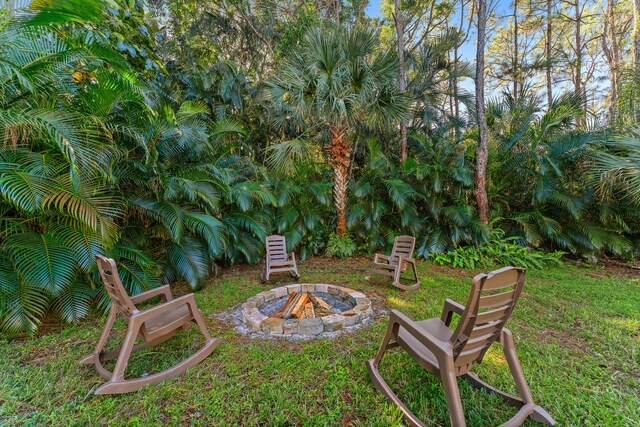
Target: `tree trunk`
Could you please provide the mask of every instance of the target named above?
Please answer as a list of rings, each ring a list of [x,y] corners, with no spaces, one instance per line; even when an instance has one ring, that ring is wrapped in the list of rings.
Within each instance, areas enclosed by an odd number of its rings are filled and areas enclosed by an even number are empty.
[[[636,74],[640,74],[640,0],[633,0],[634,17],[634,21],[633,36],[632,45],[633,63],[635,67]]]
[[[609,113],[609,119],[612,124],[616,122],[618,116],[617,112],[618,108],[619,60],[619,54],[618,35],[616,30],[615,15],[615,0],[609,0],[606,13],[604,17],[604,23],[602,35],[602,44],[603,52],[608,64],[609,72],[611,83],[611,89]]]
[[[487,224],[489,217],[489,206],[486,188],[486,174],[488,158],[488,129],[486,120],[484,100],[484,72],[485,62],[484,55],[486,32],[486,0],[478,0],[478,12],[477,10],[478,22],[476,64],[475,83],[477,119],[479,131],[479,141],[476,153],[476,182],[475,195],[479,217],[482,223]]]
[[[552,54],[551,50],[552,44],[552,0],[547,0],[546,3],[547,11],[546,9],[547,17],[546,39],[545,43],[546,59],[546,82],[547,92],[548,108],[550,108],[553,102],[551,71]]]
[[[456,119],[460,118],[459,100],[458,91],[458,79],[457,75],[458,71],[459,56],[458,49],[458,43],[457,41],[454,47],[454,69],[455,71],[453,81],[453,86],[454,108],[454,115]],[[457,125],[456,128],[456,140],[458,137],[459,130]]]
[[[395,0],[395,18],[399,67],[398,88],[400,92],[404,92],[407,86],[406,81],[404,52],[405,48],[404,43],[404,25],[402,16],[400,0]],[[400,162],[404,162],[407,158],[407,131],[406,124],[401,120],[400,127]]]
[[[518,4],[518,0],[514,0],[513,3],[514,32],[513,60],[512,64],[513,80],[513,93],[514,101],[517,102],[519,94],[518,91],[518,83],[519,79],[518,62],[518,17],[517,12]]]
[[[640,74],[640,0],[632,0],[633,14],[633,28],[631,46],[632,61],[634,74],[633,78],[636,80]],[[630,105],[632,114],[636,121],[640,121],[640,115],[638,109],[637,101],[636,101],[634,96]]]
[[[576,59],[574,81],[575,94],[582,96],[583,92],[582,87],[582,49],[581,26],[582,15],[580,9],[580,1],[576,0],[575,5],[575,45]],[[584,116],[586,112],[584,110],[580,119],[580,124],[584,124]]]
[[[330,143],[325,149],[329,157],[329,162],[333,169],[333,198],[337,216],[336,233],[339,237],[346,235],[347,231],[346,213],[347,207],[347,195],[348,173],[351,160],[352,147],[345,134],[345,126],[337,124],[330,125]]]

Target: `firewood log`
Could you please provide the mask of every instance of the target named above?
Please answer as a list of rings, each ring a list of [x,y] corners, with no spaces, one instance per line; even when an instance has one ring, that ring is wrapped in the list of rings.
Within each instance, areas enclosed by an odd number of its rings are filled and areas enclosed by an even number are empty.
[[[306,304],[309,300],[308,293],[303,293],[305,294],[301,294],[300,298],[293,305],[293,310],[292,308],[291,313],[294,317],[298,318],[301,318],[301,316],[304,312],[304,309]]]

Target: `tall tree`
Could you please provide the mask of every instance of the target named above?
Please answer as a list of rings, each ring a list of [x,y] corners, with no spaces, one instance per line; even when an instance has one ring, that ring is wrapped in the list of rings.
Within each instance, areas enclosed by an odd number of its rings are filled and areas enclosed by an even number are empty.
[[[266,82],[266,95],[272,104],[273,123],[281,132],[295,127],[295,139],[272,146],[271,164],[283,166],[289,161],[295,162],[307,154],[305,143],[313,140],[323,143],[328,162],[333,172],[333,199],[337,217],[336,234],[342,236],[348,232],[346,223],[348,172],[351,163],[353,148],[352,140],[354,129],[363,122],[370,126],[388,129],[393,124],[407,119],[408,105],[404,96],[398,92],[395,83],[398,70],[396,53],[390,50],[376,55],[376,35],[372,30],[356,28],[349,31],[337,29],[317,29],[309,33],[304,42],[300,52],[287,60],[279,73]]]
[[[538,18],[533,16],[529,2],[514,0],[510,14],[502,17],[498,17],[498,22],[506,21],[506,23],[498,26],[490,44],[487,49],[488,53],[487,62],[488,62],[487,73],[496,87],[509,87],[512,98],[517,101],[534,76],[535,64],[534,52],[540,32],[536,25]]]
[[[488,130],[485,111],[484,92],[485,45],[486,31],[487,10],[486,0],[478,0],[477,21],[477,42],[475,83],[477,120],[479,132],[479,139],[476,154],[476,171],[475,176],[476,182],[475,195],[479,217],[484,224],[488,224],[489,214],[489,205],[486,187],[486,176],[488,157]]]
[[[460,107],[459,90],[458,85],[459,81],[460,47],[465,44],[470,33],[470,29],[473,21],[473,9],[475,6],[475,0],[460,0],[459,12],[460,12],[458,28],[459,36],[459,40],[455,43],[453,53],[454,71],[452,84],[454,108],[454,117],[459,120],[460,117]],[[465,13],[465,8],[468,2],[471,4],[471,9],[468,19]],[[467,23],[466,30],[464,27],[466,19]],[[456,127],[456,135],[460,132]]]
[[[519,100],[518,99],[518,84],[520,79],[519,76],[519,64],[518,62],[519,52],[518,34],[519,36],[518,25],[518,0],[513,0],[513,55],[512,70],[514,78],[513,79],[513,96],[515,101]]]
[[[569,69],[574,92],[582,98],[582,116],[578,118],[578,123],[585,124],[589,110],[588,105],[589,100],[594,91],[587,90],[597,74],[599,67],[603,62],[599,41],[602,35],[600,19],[602,14],[597,9],[597,2],[590,0],[561,0],[562,6],[558,12],[564,21],[562,51],[566,54],[566,63]]]
[[[546,0],[546,23],[545,46],[545,75],[547,98],[547,104],[550,108],[553,102],[552,73],[551,75],[552,59],[553,56],[552,51],[552,33],[553,35],[552,26],[552,0]]]
[[[394,17],[396,29],[396,33],[399,69],[398,84],[398,88],[400,92],[404,93],[406,89],[405,55],[404,34],[404,26],[400,0],[395,0],[395,10]],[[404,162],[407,157],[407,128],[405,122],[400,122],[400,162]]]
[[[607,63],[611,85],[609,99],[609,119],[611,123],[617,122],[619,118],[620,97],[619,93],[621,82],[622,64],[622,56],[625,45],[625,40],[632,22],[627,13],[626,17],[624,10],[620,10],[618,1],[614,0],[608,0],[606,10],[603,11],[603,28],[601,37],[603,53]]]
[[[633,38],[632,50],[633,54],[633,61],[635,68],[636,73],[640,73],[640,0],[632,0],[633,4],[633,15],[634,19]]]

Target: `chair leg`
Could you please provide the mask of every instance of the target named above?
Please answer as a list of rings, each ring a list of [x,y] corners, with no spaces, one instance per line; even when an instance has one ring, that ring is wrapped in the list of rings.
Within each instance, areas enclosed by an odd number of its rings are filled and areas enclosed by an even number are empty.
[[[532,420],[545,424],[554,425],[555,421],[543,408],[535,404],[529,387],[523,373],[519,359],[515,351],[513,336],[510,330],[503,328],[501,335],[501,342],[504,354],[506,359],[520,396],[525,404],[530,404],[534,405],[532,413],[529,415]]]
[[[415,281],[412,285],[405,285],[400,282],[401,272],[399,266],[397,269],[394,276],[394,280],[393,285],[401,289],[406,290],[415,290],[420,287],[420,283],[417,272],[416,267],[413,263],[410,263],[412,267],[413,276]]]
[[[511,419],[501,426],[515,426],[519,425],[528,417],[535,421],[549,425],[554,425],[555,421],[543,408],[534,403],[533,398],[525,378],[518,358],[515,349],[512,333],[508,329],[504,328],[500,339],[505,357],[515,383],[518,390],[519,396],[515,396],[502,391],[480,379],[475,373],[469,372],[464,376],[472,386],[483,389],[499,396],[508,404],[519,409],[518,413]]]
[[[93,353],[85,357],[79,362],[80,364],[99,363],[99,358],[102,351],[107,341],[112,329],[116,319],[117,312],[114,306],[112,305],[106,322],[102,333],[97,344],[95,349]]]
[[[415,281],[413,286],[420,286],[420,282],[417,271],[416,265],[413,263],[411,263],[414,279]]]
[[[204,318],[200,310],[196,307],[190,307],[192,310],[193,319],[198,326],[207,341],[210,341],[212,338],[207,328],[205,323]]]
[[[113,372],[111,382],[124,381],[124,373],[137,338],[140,326],[134,322],[129,325],[125,339],[120,351],[120,355],[119,355]]]
[[[393,271],[393,280],[392,284],[397,287],[401,287],[405,286],[400,283],[401,269],[399,265],[397,267],[396,265]]]
[[[453,370],[453,361],[451,360],[450,366],[443,364],[440,368],[440,374],[448,407],[452,427],[466,427],[466,422],[462,405],[456,376]]]
[[[385,397],[391,403],[397,405],[402,412],[405,419],[411,427],[427,427],[415,414],[414,415],[395,393],[386,382],[380,373],[379,369],[379,365],[386,351],[399,345],[393,341],[397,335],[399,327],[398,323],[390,323],[377,354],[375,359],[371,359],[366,362],[370,377],[376,387]]]
[[[374,367],[377,369],[387,349],[395,347],[394,345],[390,345],[391,340],[396,338],[398,332],[399,326],[397,323],[393,324],[390,323],[388,327],[382,342],[375,358],[373,362]]]

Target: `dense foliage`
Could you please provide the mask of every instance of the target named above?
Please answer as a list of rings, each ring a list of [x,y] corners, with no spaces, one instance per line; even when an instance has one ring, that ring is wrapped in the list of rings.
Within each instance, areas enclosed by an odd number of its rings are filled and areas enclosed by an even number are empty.
[[[472,73],[465,62],[448,58],[462,46],[462,32],[447,30],[407,48],[407,91],[397,90],[398,63],[386,23],[366,18],[361,4],[335,9],[306,5],[300,8],[245,2],[220,2],[220,9],[201,11],[195,2],[101,0],[33,0],[27,9],[6,5],[0,15],[0,332],[35,332],[48,311],[69,322],[82,318],[93,308],[104,311],[109,305],[96,273],[95,254],[105,254],[118,260],[124,283],[132,294],[163,283],[185,282],[197,290],[218,265],[260,261],[265,235],[279,232],[303,258],[312,253],[345,256],[385,249],[399,233],[417,236],[417,256],[464,266],[511,262],[535,268],[557,259],[531,250],[559,250],[578,255],[635,255],[640,195],[637,132],[619,126],[631,120],[620,109],[615,126],[586,126],[582,93],[568,92],[545,104],[537,92],[521,85],[517,97],[507,92],[486,105],[491,140],[488,187],[492,221],[486,225],[478,219],[473,197],[474,147],[477,141],[472,98],[457,82]],[[398,161],[398,122],[408,123],[409,159]],[[454,9],[441,8],[435,16],[450,14]]]

